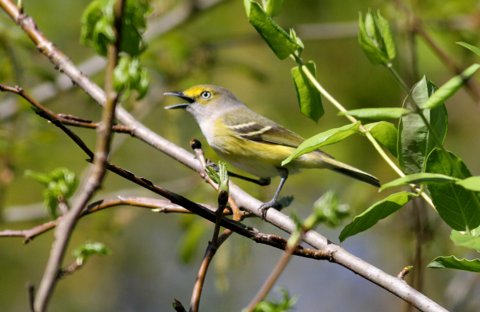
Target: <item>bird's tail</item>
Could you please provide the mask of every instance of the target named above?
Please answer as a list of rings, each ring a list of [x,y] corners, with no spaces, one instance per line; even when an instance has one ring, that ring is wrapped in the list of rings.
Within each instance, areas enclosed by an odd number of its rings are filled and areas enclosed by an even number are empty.
[[[378,187],[380,186],[380,182],[376,177],[358,169],[354,167],[341,162],[333,158],[324,157],[323,161],[328,169],[332,170],[367,183],[372,185]]]

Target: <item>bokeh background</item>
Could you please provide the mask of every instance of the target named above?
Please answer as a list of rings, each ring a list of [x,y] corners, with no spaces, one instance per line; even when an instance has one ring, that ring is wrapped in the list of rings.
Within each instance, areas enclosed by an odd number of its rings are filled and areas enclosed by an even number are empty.
[[[347,123],[325,100],[325,116],[316,124],[299,113],[290,73],[293,62],[278,60],[247,21],[241,1],[200,1],[199,11],[187,13],[187,19],[176,13],[189,1],[153,1],[152,21],[174,26],[168,32],[150,38],[143,61],[153,79],[146,99],[123,104],[140,120],[161,135],[186,148],[192,137],[203,139],[191,116],[179,111],[165,111],[162,107],[175,102],[162,96],[163,91],[179,90],[198,83],[212,83],[227,87],[252,108],[306,137]],[[344,1],[286,0],[283,12],[276,20],[284,27],[293,27],[305,44],[304,58],[316,61],[319,82],[347,108],[401,106],[404,95],[392,76],[384,68],[370,64],[358,45],[356,36],[358,13],[377,8],[394,26],[398,57],[394,65],[409,85],[424,74],[439,86],[453,75],[421,38],[415,38],[413,55],[406,28],[409,16],[401,7],[406,7],[424,23],[425,28],[440,47],[463,68],[479,59],[454,43],[462,40],[478,46],[479,1]],[[188,304],[197,269],[212,230],[211,225],[193,216],[157,214],[144,209],[121,207],[97,213],[80,221],[70,244],[72,250],[86,241],[101,241],[111,250],[110,256],[92,258],[84,269],[60,282],[52,300],[50,311],[169,311],[174,298]],[[46,221],[40,184],[23,175],[26,170],[45,172],[65,166],[82,177],[88,167],[83,153],[58,130],[34,114],[27,104],[6,94],[0,94],[0,229],[25,229]],[[472,274],[422,268],[436,255],[456,254],[465,257],[465,250],[454,249],[448,238],[450,233],[438,217],[426,208],[407,208],[376,225],[373,229],[349,239],[341,245],[347,250],[391,274],[397,274],[404,266],[413,264],[419,237],[417,215],[422,215],[421,240],[423,266],[416,269],[424,275],[423,292],[449,309],[461,311],[479,311],[478,278]],[[296,311],[404,311],[405,304],[389,293],[334,263],[294,258],[278,283],[297,298]],[[234,235],[219,251],[209,272],[201,304],[202,311],[240,311],[256,293],[281,253]],[[122,134],[115,137],[112,161],[148,179],[195,200],[215,203],[216,195],[196,174],[150,147]],[[26,245],[18,238],[0,238],[0,311],[28,311],[27,284],[40,282],[53,237],[51,231]],[[5,14],[0,12],[0,83],[19,85],[28,91],[42,83],[56,82],[58,73]],[[353,216],[384,196],[371,187],[330,172],[311,170],[289,178],[282,195],[295,195],[295,201],[287,210],[303,217],[308,215],[315,200],[329,190],[335,191],[342,202],[348,204]],[[93,51],[79,44],[82,13],[90,1],[27,1],[22,2],[45,35],[78,65],[94,56]],[[465,160],[474,175],[480,171],[478,142],[479,106],[464,90],[448,101],[449,129],[446,146]],[[393,179],[394,174],[363,137],[357,136],[324,149],[339,159],[378,176],[383,183]],[[42,102],[55,112],[71,114],[95,120],[99,118],[100,108],[82,91],[74,87]],[[119,195],[154,196],[113,175],[108,175],[103,188],[96,198],[110,198]],[[274,180],[273,186],[264,188],[239,181],[240,185],[260,199],[270,199],[278,180]],[[335,243],[341,229],[322,226],[317,229]],[[260,221],[250,219],[245,222],[266,232],[280,232]],[[75,129],[90,144],[94,143],[94,131]],[[102,85],[103,75],[100,68],[91,78]],[[207,156],[216,159],[214,154],[206,147]],[[65,262],[73,260],[70,251]],[[271,298],[278,297],[278,292],[272,292]]]

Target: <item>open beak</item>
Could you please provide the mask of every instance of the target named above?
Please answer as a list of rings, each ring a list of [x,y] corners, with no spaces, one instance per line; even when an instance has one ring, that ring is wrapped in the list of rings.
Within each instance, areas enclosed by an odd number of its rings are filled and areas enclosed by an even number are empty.
[[[164,92],[164,95],[169,96],[175,96],[187,101],[189,103],[186,103],[176,104],[164,107],[166,109],[184,109],[194,102],[194,99],[183,94],[183,92]]]

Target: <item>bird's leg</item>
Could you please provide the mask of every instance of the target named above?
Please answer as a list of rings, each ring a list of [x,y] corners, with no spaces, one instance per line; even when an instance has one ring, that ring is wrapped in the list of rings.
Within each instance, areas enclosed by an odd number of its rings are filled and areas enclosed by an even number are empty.
[[[256,179],[252,178],[242,175],[229,171],[228,170],[228,175],[231,177],[237,178],[262,186],[266,186],[270,184],[272,179],[268,178],[262,178]],[[213,162],[209,160],[207,160],[207,166],[208,166],[212,168],[216,171],[218,172],[218,166]]]
[[[250,182],[254,183],[261,186],[266,186],[270,184],[271,183],[271,179],[269,178],[262,178],[256,179],[245,176],[228,171],[229,176],[232,177],[237,178]]]
[[[284,185],[288,177],[288,170],[285,168],[279,168],[280,178],[281,176],[280,182],[277,188],[273,197],[270,201],[263,203],[259,208],[262,214],[263,219],[265,219],[268,209],[274,206],[276,203],[278,199],[280,192]]]

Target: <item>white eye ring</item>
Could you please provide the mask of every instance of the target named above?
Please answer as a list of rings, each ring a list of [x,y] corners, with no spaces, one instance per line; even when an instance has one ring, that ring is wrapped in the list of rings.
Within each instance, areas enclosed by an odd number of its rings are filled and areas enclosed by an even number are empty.
[[[204,99],[208,99],[211,98],[212,95],[211,92],[207,91],[202,91],[204,92],[201,92],[200,96]]]

